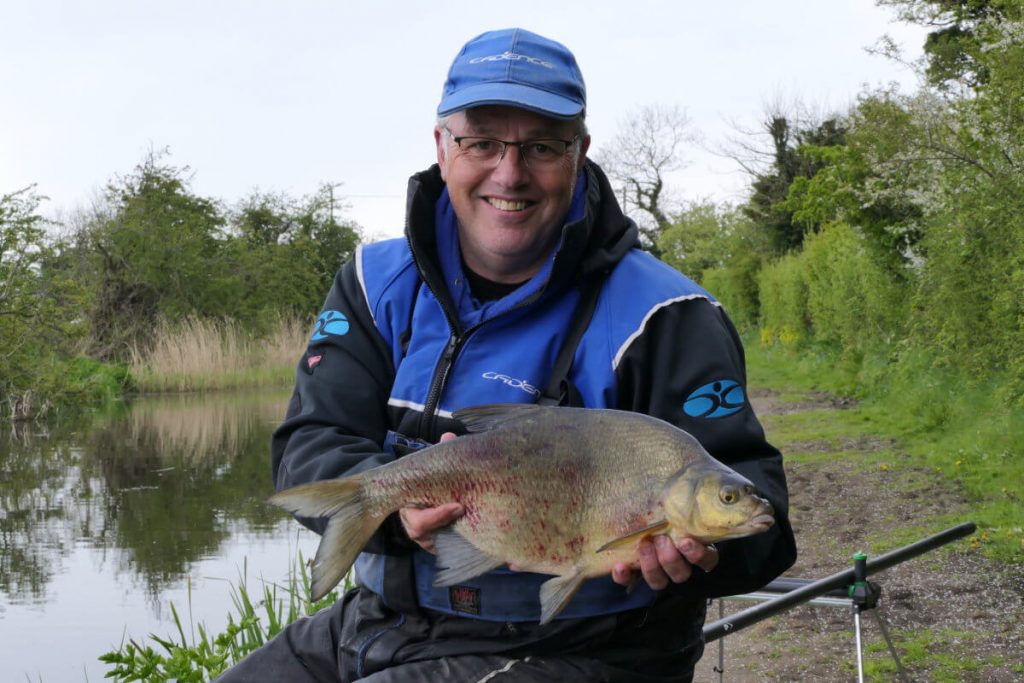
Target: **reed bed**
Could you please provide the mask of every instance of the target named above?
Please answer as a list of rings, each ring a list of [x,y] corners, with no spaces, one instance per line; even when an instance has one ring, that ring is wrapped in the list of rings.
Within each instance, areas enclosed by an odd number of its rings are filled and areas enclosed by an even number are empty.
[[[295,364],[305,345],[310,325],[296,318],[281,318],[267,336],[255,337],[232,321],[190,317],[178,323],[162,322],[156,329],[156,341],[147,349],[133,348],[129,368],[136,387],[141,392],[179,392],[213,390],[273,385],[287,385],[293,381]]]

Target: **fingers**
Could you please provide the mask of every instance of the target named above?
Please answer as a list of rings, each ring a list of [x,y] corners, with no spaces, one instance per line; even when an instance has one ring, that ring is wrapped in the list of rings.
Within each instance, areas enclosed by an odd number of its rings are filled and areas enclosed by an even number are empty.
[[[455,433],[451,432],[446,432],[441,435],[440,441],[441,443],[453,440],[458,437]]]
[[[692,566],[698,566],[706,572],[711,572],[719,563],[719,554],[715,545],[706,545],[690,539],[683,539],[677,547],[668,536],[659,535],[641,542],[638,548],[639,569],[644,579],[653,590],[662,590],[672,583],[683,583],[692,576]],[[612,569],[612,579],[619,584],[627,587],[636,580],[636,574],[628,564],[619,563]]]
[[[612,578],[614,582],[628,588],[635,584],[637,577],[633,567],[624,563],[618,563],[613,567],[612,574]]]
[[[669,586],[669,582],[681,583],[689,579],[692,572],[690,565],[682,556],[668,537],[660,534],[652,539],[641,542],[639,549],[639,557],[641,573],[650,587],[655,590],[661,590]]]
[[[415,508],[402,508],[399,512],[402,523],[409,538],[427,550],[433,550],[432,531],[452,523],[464,514],[464,507],[458,503],[448,503],[437,507],[419,509]]]
[[[717,547],[712,544],[708,545],[703,544],[692,539],[683,539],[678,546],[680,552],[689,564],[698,566],[706,572],[710,572],[716,568],[719,562],[720,557]]]

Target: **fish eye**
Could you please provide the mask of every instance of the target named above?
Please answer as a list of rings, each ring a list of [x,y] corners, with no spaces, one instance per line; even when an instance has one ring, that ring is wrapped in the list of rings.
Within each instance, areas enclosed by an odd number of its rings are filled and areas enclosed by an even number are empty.
[[[730,485],[727,485],[722,487],[719,494],[721,501],[727,505],[731,505],[738,501],[739,493],[736,488]]]

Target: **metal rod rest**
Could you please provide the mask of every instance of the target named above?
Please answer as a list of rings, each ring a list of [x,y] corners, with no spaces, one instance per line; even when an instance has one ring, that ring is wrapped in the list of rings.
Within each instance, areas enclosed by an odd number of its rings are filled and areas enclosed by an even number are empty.
[[[786,610],[808,601],[831,590],[852,584],[855,571],[851,568],[813,582],[776,598],[721,619],[705,626],[703,630],[705,641],[709,643]],[[887,553],[867,562],[867,574],[876,573],[958,539],[969,535],[977,529],[973,522],[967,522]]]

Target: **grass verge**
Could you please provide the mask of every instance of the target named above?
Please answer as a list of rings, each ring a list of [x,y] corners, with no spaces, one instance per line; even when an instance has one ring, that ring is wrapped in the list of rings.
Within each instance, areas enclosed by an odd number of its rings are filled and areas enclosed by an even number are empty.
[[[1024,408],[1007,401],[1000,390],[999,378],[964,378],[917,359],[891,365],[877,360],[873,369],[854,374],[826,354],[804,353],[798,356],[776,347],[764,347],[752,339],[747,346],[750,386],[770,388],[785,397],[788,392],[820,392],[854,396],[857,405],[849,409],[830,411],[826,420],[812,410],[773,418],[773,437],[784,452],[807,441],[825,441],[834,447],[868,434],[879,440],[876,446],[858,453],[865,465],[894,470],[922,469],[954,481],[972,502],[972,519],[978,524],[979,534],[973,539],[992,558],[1010,562],[1024,562]]]

